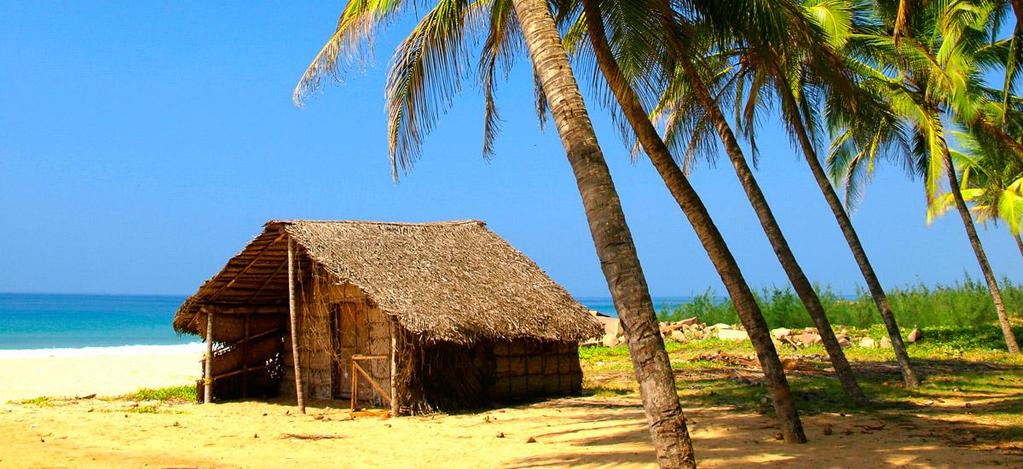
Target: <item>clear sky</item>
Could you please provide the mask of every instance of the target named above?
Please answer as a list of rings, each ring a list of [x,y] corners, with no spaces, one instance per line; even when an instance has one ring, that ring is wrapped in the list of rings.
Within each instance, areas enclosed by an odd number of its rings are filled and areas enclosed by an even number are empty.
[[[290,218],[414,221],[478,218],[527,254],[577,296],[607,296],[572,175],[554,129],[540,132],[532,107],[531,77],[524,60],[497,89],[503,126],[492,163],[481,159],[482,105],[476,82],[465,82],[462,95],[426,141],[423,160],[398,185],[391,182],[385,135],[384,77],[391,50],[409,24],[396,23],[377,41],[375,63],[296,109],[289,96],[299,76],[333,28],[343,1],[291,2],[0,2],[0,214],[0,292],[142,293],[183,294],[192,292],[271,219]],[[950,282],[979,272],[959,221],[952,216],[926,226],[922,189],[892,166],[882,167],[853,219],[884,284]],[[721,291],[720,282],[682,214],[646,160],[633,164],[601,106],[588,94],[591,113],[622,199],[654,295],[685,295],[712,287]],[[773,122],[762,130],[759,179],[792,246],[811,279],[849,293],[863,282],[807,168]],[[784,276],[727,162],[716,167],[701,166],[692,178],[753,286],[786,285]],[[997,274],[1020,280],[1023,263],[1005,227],[981,233]]]

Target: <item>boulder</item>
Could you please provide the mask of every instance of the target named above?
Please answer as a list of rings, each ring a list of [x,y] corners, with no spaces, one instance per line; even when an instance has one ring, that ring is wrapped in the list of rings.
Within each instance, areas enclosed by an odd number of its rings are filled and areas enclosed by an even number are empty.
[[[884,337],[878,342],[878,347],[884,349],[891,348],[892,344],[891,345],[891,341],[888,337]]]
[[[915,343],[922,338],[922,333],[918,328],[914,327],[907,337],[907,341],[911,343]]]
[[[876,348],[877,346],[877,342],[873,339],[869,337],[865,337],[860,340],[858,344],[860,347],[869,348]]]
[[[791,334],[791,330],[786,328],[778,328],[770,331],[773,338],[781,339]]]
[[[718,323],[708,327],[707,329],[714,330],[726,330],[733,329],[733,326],[726,324],[722,323]]]
[[[840,347],[845,348],[851,346],[852,344],[851,340],[846,336],[842,337],[839,337],[838,340]]]
[[[789,339],[799,345],[806,346],[817,344],[822,342],[820,335],[815,331],[811,332],[804,332],[798,335],[794,336],[789,336]]]
[[[686,341],[686,334],[680,330],[675,330],[670,333],[670,338],[678,342],[682,342]]]
[[[689,325],[694,325],[699,323],[699,319],[696,317],[690,317],[692,318],[687,318],[680,321],[676,324]]]
[[[609,347],[613,347],[618,346],[620,342],[617,336],[609,334],[603,337],[602,341],[602,345]]]
[[[744,341],[749,340],[749,336],[747,332],[739,330],[731,329],[722,329],[718,330],[716,335],[719,339],[723,340],[738,341]]]
[[[624,335],[624,331],[618,318],[615,318],[603,316],[596,316],[595,319],[602,324],[604,328],[605,336],[611,336],[618,337]]]

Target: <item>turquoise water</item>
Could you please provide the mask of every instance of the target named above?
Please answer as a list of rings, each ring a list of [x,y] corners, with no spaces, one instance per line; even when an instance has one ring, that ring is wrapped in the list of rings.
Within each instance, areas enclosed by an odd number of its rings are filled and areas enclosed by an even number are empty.
[[[99,347],[130,345],[167,345],[184,344],[197,341],[197,337],[175,334],[171,325],[174,312],[184,300],[185,296],[68,295],[62,294],[0,294],[0,350],[23,349]],[[612,316],[616,314],[610,298],[580,297],[579,301],[590,308]],[[671,307],[685,301],[684,297],[654,298],[657,310]]]
[[[0,294],[0,349],[72,348],[129,345],[168,345],[194,342],[198,339],[193,336],[180,336],[173,331],[171,324],[174,313],[183,300],[184,296],[137,296],[38,294]]]

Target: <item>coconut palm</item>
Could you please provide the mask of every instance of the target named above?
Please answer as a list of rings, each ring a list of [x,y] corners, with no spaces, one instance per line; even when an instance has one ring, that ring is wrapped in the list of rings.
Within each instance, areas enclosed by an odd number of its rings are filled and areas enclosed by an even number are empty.
[[[889,301],[846,210],[818,156],[816,132],[823,103],[827,102],[829,107],[842,106],[854,107],[860,96],[851,79],[844,71],[839,52],[844,46],[855,16],[865,13],[855,3],[837,0],[810,0],[803,3],[803,14],[827,43],[821,42],[818,47],[834,49],[822,54],[821,49],[811,50],[794,47],[779,47],[773,42],[764,43],[759,35],[746,35],[741,43],[731,45],[718,53],[727,58],[719,74],[739,89],[731,90],[731,97],[744,97],[735,101],[737,121],[745,128],[743,134],[753,137],[758,119],[755,113],[766,102],[776,100],[781,103],[780,114],[788,132],[799,148],[854,257],[888,333],[905,385],[915,388],[920,383],[911,364]],[[677,127],[669,126],[667,132],[675,132]]]
[[[694,14],[683,15],[670,0],[651,1],[652,16],[659,19],[667,55],[673,62],[667,69],[678,72],[672,75],[674,82],[668,84],[661,107],[670,109],[665,112],[669,135],[665,140],[677,140],[670,134],[682,129],[693,133],[681,159],[684,165],[695,150],[712,148],[705,137],[711,132],[716,133],[779,261],[819,332],[836,374],[846,394],[857,401],[866,399],[858,384],[814,288],[797,261],[749,165],[737,138],[721,109],[715,85],[721,77],[712,67],[702,66],[707,51],[693,48],[705,34],[697,33],[698,20],[710,22],[712,36],[740,38],[744,35],[759,35],[761,41],[776,44],[786,44],[790,47],[812,47],[815,42],[802,23],[798,6],[791,1],[769,2],[689,2]]]
[[[987,148],[971,135],[964,132],[956,132],[955,138],[958,148],[949,149],[959,172],[960,190],[964,199],[972,204],[971,210],[981,224],[1004,222],[1022,254],[1023,254],[1023,240],[1020,235],[1020,229],[1023,222],[1023,169],[1014,159],[1003,154],[997,150]],[[948,211],[955,203],[951,193],[947,192],[932,200],[928,216],[928,222]]]
[[[785,441],[799,443],[807,441],[798,415],[792,400],[791,393],[764,317],[732,254],[701,200],[676,162],[647,115],[639,97],[621,68],[608,40],[604,25],[605,19],[631,18],[627,27],[647,33],[642,35],[646,40],[635,40],[633,50],[656,44],[651,38],[656,23],[650,24],[643,8],[629,9],[628,2],[601,2],[597,0],[582,0],[583,11],[582,16],[594,57],[631,129],[678,204],[688,218],[721,278],[750,337],[769,386],[775,410],[782,424]],[[650,62],[644,62],[648,73],[655,66]]]
[[[576,178],[596,250],[618,313],[626,330],[630,353],[659,463],[666,467],[696,467],[692,446],[675,387],[673,375],[640,263],[619,199],[549,8],[544,0],[481,1],[440,0],[427,13],[398,48],[388,83],[390,149],[396,176],[398,166],[409,167],[414,162],[423,135],[437,118],[438,104],[449,103],[458,87],[457,75],[464,70],[469,35],[486,32],[481,72],[484,82],[491,84],[498,62],[507,62],[517,39],[513,32],[518,30],[531,59],[543,101],[549,108]],[[412,6],[414,2],[353,0],[346,5],[334,33],[312,63],[296,89],[296,99],[314,89],[323,77],[339,73],[346,60],[354,57],[379,24]],[[493,135],[492,86],[488,90],[488,138]]]
[[[855,187],[857,175],[868,174],[876,156],[891,150],[911,161],[906,166],[916,166],[924,176],[927,200],[934,200],[941,180],[945,178],[954,204],[988,286],[1009,352],[1017,353],[1019,349],[1009,321],[1000,290],[963,195],[947,140],[944,118],[968,131],[974,137],[1019,160],[1021,145],[1001,127],[1005,114],[997,112],[998,106],[992,99],[992,94],[980,81],[980,66],[1001,56],[1001,63],[1006,63],[1004,40],[994,45],[988,42],[991,17],[997,13],[998,2],[960,0],[953,2],[931,2],[905,13],[892,10],[893,4],[875,2],[877,23],[861,25],[860,31],[850,35],[850,63],[862,80],[861,86],[887,103],[890,111],[873,119],[836,118],[837,137],[832,144],[831,160],[848,184]],[[897,41],[892,33],[899,21],[903,21]]]

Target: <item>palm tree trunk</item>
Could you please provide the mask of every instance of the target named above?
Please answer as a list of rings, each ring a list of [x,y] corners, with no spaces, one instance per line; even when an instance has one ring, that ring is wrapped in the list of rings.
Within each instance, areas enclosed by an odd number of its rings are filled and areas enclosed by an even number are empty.
[[[678,398],[674,377],[659,329],[649,292],[621,204],[589,118],[567,56],[546,0],[513,0],[514,8],[535,70],[539,77],[558,131],[578,185],[594,242],[616,308],[625,329],[635,374],[637,378],[659,464],[664,467],[695,467],[695,459],[685,417]]]
[[[804,443],[806,439],[783,368],[771,338],[769,329],[760,309],[731,252],[698,195],[674,160],[630,85],[623,75],[607,42],[600,9],[594,0],[582,0],[588,32],[600,68],[640,143],[692,226],[718,272],[749,335],[762,368],[770,391],[775,410],[781,422],[782,434],[787,442]]]
[[[679,27],[674,18],[674,13],[667,1],[660,3],[662,20],[672,33],[667,34],[670,52],[691,84],[692,90],[713,123],[726,152],[769,241],[790,281],[807,310],[820,334],[822,341],[845,393],[854,400],[865,401],[866,397],[860,388],[815,291],[796,260],[759,186],[727,121],[715,102],[680,40]]]
[[[919,381],[909,359],[900,331],[886,295],[847,213],[821,165],[814,147],[799,115],[799,109],[792,94],[784,91],[790,89],[783,74],[775,73],[782,81],[781,94],[783,105],[793,117],[789,119],[811,171],[846,240],[856,262],[867,284],[868,289],[883,320],[906,386],[912,388],[919,386]]]
[[[1013,236],[1016,242],[1017,246],[1020,251],[1021,255],[1023,255],[1023,239],[1020,234],[1017,234]]]
[[[1019,353],[1019,347],[1009,321],[998,284],[975,227],[972,217],[961,193],[960,188],[953,161],[946,142],[941,141],[942,155],[951,192],[969,240],[989,288],[998,318],[1008,349],[1010,353]]]

